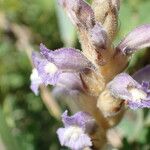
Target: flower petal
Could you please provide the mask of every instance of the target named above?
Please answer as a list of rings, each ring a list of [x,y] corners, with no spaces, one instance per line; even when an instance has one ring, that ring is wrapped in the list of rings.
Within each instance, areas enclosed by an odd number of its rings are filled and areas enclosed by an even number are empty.
[[[144,100],[140,102],[135,102],[137,103],[130,101],[129,100],[128,104],[130,108],[136,110],[134,109],[141,108],[150,108],[150,97],[148,100]]]
[[[128,100],[132,99],[132,96],[130,92],[129,94],[128,87],[132,86],[135,87],[142,87],[134,80],[133,80],[131,76],[130,76],[126,73],[122,73],[118,75],[112,80],[112,81],[107,84],[108,87],[114,97],[119,98],[126,100],[126,99]]]
[[[61,72],[59,71],[58,70],[57,66],[53,63],[50,62],[44,58],[39,54],[35,52],[33,52],[32,57],[32,59],[36,69],[37,69],[38,73],[38,74],[40,77],[43,83],[47,85],[49,84],[54,85],[57,83],[58,77]]]
[[[42,44],[40,45],[41,53],[48,61],[49,61],[55,64],[59,69],[67,71],[71,71],[78,72],[88,69],[94,69],[94,67],[91,63],[80,51],[73,48],[63,48],[53,51],[49,50]]]
[[[68,14],[68,15],[73,23],[74,24],[77,26],[81,27],[88,28],[92,26],[93,26],[94,18],[94,13],[92,9],[85,1],[81,0],[59,0],[59,4],[63,7],[64,7]]]
[[[127,35],[117,47],[117,49],[121,51],[126,55],[126,54],[130,54],[134,52],[139,49],[145,48],[150,46],[150,24],[146,24],[148,25],[143,25],[134,29],[134,30]]]
[[[147,66],[139,70],[134,74],[133,73],[133,78],[140,83],[142,83],[144,81],[149,81],[150,83],[150,65],[147,65]]]
[[[81,80],[79,76],[79,74],[75,73],[63,73],[59,75],[58,80],[56,84],[56,86],[53,90],[52,94],[57,98],[62,97],[67,97],[71,99],[74,97],[76,97],[80,93],[84,91],[84,87]]]
[[[80,77],[78,73],[64,73],[60,74],[60,76],[58,77],[58,81],[56,85],[62,87],[63,87],[70,90],[77,90],[81,91],[85,89],[82,88],[84,88]]]
[[[42,81],[38,74],[37,68],[36,70],[35,67],[32,71],[32,73],[30,77],[31,82],[31,86],[30,87],[32,91],[33,91],[35,95],[38,95],[39,91],[38,92],[39,87],[42,83]]]
[[[143,84],[140,85],[139,83],[135,81],[132,77],[125,73],[120,73],[122,74],[117,75],[107,86],[111,93],[114,97],[122,99],[127,101],[130,108],[135,109],[139,108],[150,107],[149,103],[150,99],[149,92],[149,87],[146,87],[148,88],[142,86]]]
[[[59,128],[57,131],[58,137],[60,142],[62,146],[66,146],[72,149],[76,150],[80,150],[86,148],[84,147],[88,147],[92,146],[91,138],[88,135],[89,129],[91,129],[91,127],[95,127],[92,125],[95,125],[95,121],[88,113],[84,112],[78,112],[74,115],[72,116],[68,116],[67,113],[69,112],[65,111],[62,116],[62,120],[64,124],[65,128]]]
[[[67,128],[59,128],[57,131],[58,137],[60,142],[62,146],[66,146],[74,150],[80,150],[85,148],[86,147],[92,146],[92,143],[90,137],[82,131],[83,130],[77,127],[69,127]]]
[[[72,116],[68,116],[68,111],[65,111],[62,116],[63,124],[64,122],[65,127],[71,126],[73,125],[78,126],[84,129],[85,131],[87,127],[90,128],[88,127],[94,126],[95,122],[95,121],[88,113],[84,112],[78,112]]]

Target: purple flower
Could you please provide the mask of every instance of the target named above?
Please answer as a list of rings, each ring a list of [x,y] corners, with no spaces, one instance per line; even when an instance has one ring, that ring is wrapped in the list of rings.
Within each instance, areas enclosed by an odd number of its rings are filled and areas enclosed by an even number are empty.
[[[31,78],[31,89],[35,92],[33,93],[37,94],[38,88],[40,84],[51,85],[55,85],[60,86],[73,90],[84,90],[83,87],[82,82],[80,77],[80,73],[85,73],[89,71],[90,70],[94,70],[95,68],[89,60],[78,50],[71,48],[64,48],[53,51],[49,50],[42,44],[40,45],[41,53],[41,54],[34,52],[33,53],[32,57],[34,65],[37,71],[37,74],[41,81],[35,84],[35,79]]]
[[[57,131],[58,137],[60,142],[62,146],[66,146],[74,150],[82,150],[84,148],[92,146],[91,138],[90,138],[88,134],[93,127],[94,127],[95,123],[95,121],[88,113],[84,112],[78,112],[74,115],[72,116],[68,116],[67,113],[69,112],[65,111],[62,116],[62,120],[64,125],[64,128],[59,128]]]
[[[117,47],[117,49],[123,52],[123,54],[131,54],[136,50],[148,47],[150,46],[150,24],[146,24],[148,25],[143,25],[136,28],[125,37],[122,41]]]
[[[142,108],[146,107],[150,108],[150,95],[149,84],[145,82],[144,82],[141,84],[140,84],[136,81],[129,75],[126,73],[122,73],[118,75],[117,75],[112,81],[107,84],[107,86],[111,93],[114,97],[122,99],[127,101],[129,107],[133,109]]]
[[[47,85],[49,84],[54,85],[56,84],[57,80],[58,77],[61,72],[57,70],[59,69],[58,68],[54,63],[50,62],[41,55],[39,53],[35,52],[33,52],[32,57],[34,65],[37,70],[39,76],[44,84]]]

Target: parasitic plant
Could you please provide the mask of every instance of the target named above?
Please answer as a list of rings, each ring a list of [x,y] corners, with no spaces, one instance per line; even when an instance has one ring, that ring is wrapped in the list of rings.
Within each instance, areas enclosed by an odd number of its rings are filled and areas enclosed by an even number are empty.
[[[93,0],[91,6],[83,0],[59,0],[59,4],[64,8],[77,30],[82,49],[82,51],[72,48],[61,48],[53,51],[48,49],[42,44],[40,46],[40,53],[34,52],[32,56],[34,67],[31,77],[31,89],[37,96],[38,92],[38,89],[41,84],[54,86],[53,93],[56,95],[61,95],[68,97],[74,101],[78,107],[79,112],[72,116],[68,116],[66,110],[62,116],[64,127],[57,130],[58,137],[62,146],[66,146],[74,150],[93,149],[98,150],[103,148],[107,142],[106,137],[107,130],[118,124],[122,118],[125,110],[128,107],[132,109],[145,108],[145,107],[150,108],[150,65],[131,76],[123,71],[128,67],[128,63],[134,53],[138,50],[150,46],[150,24],[140,26],[136,28],[131,32],[115,47],[113,46],[113,42],[118,30],[118,14],[120,6],[120,0]]]

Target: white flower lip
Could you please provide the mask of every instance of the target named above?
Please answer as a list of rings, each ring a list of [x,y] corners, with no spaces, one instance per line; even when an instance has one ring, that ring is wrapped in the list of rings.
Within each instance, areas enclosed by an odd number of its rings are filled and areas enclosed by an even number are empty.
[[[36,80],[40,79],[39,74],[38,76],[38,72],[36,68],[35,67],[32,71],[32,73],[30,77],[30,80]]]
[[[35,67],[32,71],[32,73],[30,77],[31,83],[31,87],[30,85],[31,90],[36,94],[34,95],[38,95],[39,91],[38,90],[41,83],[42,85],[42,80],[38,73],[37,69]]]
[[[56,73],[58,69],[56,65],[53,63],[50,62],[44,66],[45,72],[51,74],[52,74]]]
[[[71,126],[67,128],[66,129],[64,133],[64,135],[65,139],[63,140],[67,140],[69,139],[74,141],[78,139],[78,137],[82,134],[84,134],[83,130],[81,130],[83,129],[77,126]],[[65,142],[66,141],[64,141],[64,142]]]
[[[136,88],[129,88],[128,90],[131,94],[133,98],[133,101],[141,101],[142,99],[146,99],[147,95],[144,91],[141,90]]]

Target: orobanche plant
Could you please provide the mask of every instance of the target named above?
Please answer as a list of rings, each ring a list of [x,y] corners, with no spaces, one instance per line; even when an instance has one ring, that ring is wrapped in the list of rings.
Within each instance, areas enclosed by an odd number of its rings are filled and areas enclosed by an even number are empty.
[[[72,116],[68,116],[68,112],[66,110],[62,115],[62,119],[64,127],[57,130],[59,140],[62,146],[66,146],[73,150],[93,149],[98,150],[102,148],[107,143],[106,134],[108,130],[118,124],[123,117],[124,112],[127,107],[134,110],[140,108],[150,107],[150,88],[149,84],[150,78],[150,64],[137,72],[132,76],[124,72],[128,65],[128,63],[134,53],[138,50],[150,46],[150,24],[140,26],[136,28],[131,32],[115,47],[113,45],[113,40],[115,37],[118,30],[118,13],[120,6],[119,0],[93,0],[91,6],[86,2],[82,0],[59,0],[59,4],[64,8],[72,22],[77,29],[80,42],[82,47],[82,51],[72,48],[61,48],[53,51],[48,49],[42,44],[40,46],[40,53],[36,52],[33,52],[32,58],[35,67],[31,75],[31,89],[37,96],[39,86],[42,84],[55,86],[53,94],[65,95],[74,101],[78,105],[79,111]]]

